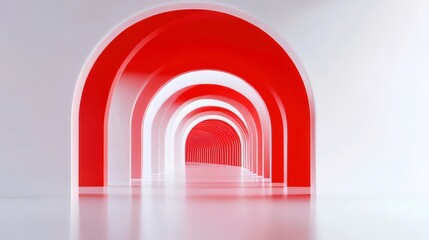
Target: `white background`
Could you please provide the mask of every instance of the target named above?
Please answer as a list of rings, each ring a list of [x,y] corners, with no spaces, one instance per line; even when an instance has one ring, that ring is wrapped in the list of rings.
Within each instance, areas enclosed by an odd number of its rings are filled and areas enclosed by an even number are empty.
[[[319,194],[429,194],[429,93],[429,2],[425,0],[304,0],[260,1],[219,1],[217,2],[252,15],[283,37],[293,49],[307,71],[313,90],[316,106],[316,148],[317,190]],[[168,1],[125,1],[87,0],[64,1],[50,0],[29,1],[2,0],[0,7],[0,197],[27,196],[64,196],[70,193],[70,146],[71,106],[76,80],[86,60],[97,43],[117,25],[138,13]]]

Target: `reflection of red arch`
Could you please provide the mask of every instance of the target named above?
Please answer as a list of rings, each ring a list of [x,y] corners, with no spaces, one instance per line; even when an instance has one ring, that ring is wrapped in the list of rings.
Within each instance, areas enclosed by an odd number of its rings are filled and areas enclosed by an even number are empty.
[[[86,77],[79,104],[78,131],[79,186],[103,186],[106,182],[106,142],[107,136],[106,125],[109,101],[114,84],[123,72],[135,73],[143,72],[151,76],[146,85],[148,97],[152,95],[168,80],[184,72],[201,69],[219,70],[233,74],[247,81],[262,97],[269,111],[272,127],[272,182],[284,182],[283,162],[284,158],[284,122],[283,105],[287,118],[287,186],[292,187],[309,187],[311,183],[310,167],[313,147],[311,109],[306,87],[295,65],[283,48],[269,35],[254,25],[237,17],[222,12],[207,10],[176,10],[162,13],[143,19],[133,24],[117,35],[103,50],[93,64]],[[138,52],[131,54],[139,43],[141,48]]]

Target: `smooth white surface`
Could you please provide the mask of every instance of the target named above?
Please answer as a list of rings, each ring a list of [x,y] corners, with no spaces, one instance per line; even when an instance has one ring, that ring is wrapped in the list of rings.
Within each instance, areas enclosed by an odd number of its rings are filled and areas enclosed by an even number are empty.
[[[316,112],[316,153],[317,187],[318,194],[429,194],[428,174],[429,166],[429,93],[429,69],[426,65],[429,61],[429,2],[425,0],[364,0],[360,1],[344,0],[311,0],[307,1],[287,0],[274,3],[263,1],[222,0],[217,2],[252,15],[271,28],[288,42],[302,62],[308,74],[315,98]],[[73,93],[76,81],[85,61],[96,44],[119,23],[144,10],[168,1],[57,1],[51,0],[29,1],[7,1],[0,1],[0,70],[1,76],[0,99],[0,196],[67,196],[70,192],[70,116]]]
[[[110,109],[108,119],[108,167],[109,165],[107,178],[110,185],[114,185],[116,183],[128,183],[130,178],[130,170],[131,166],[130,161],[131,157],[130,154],[131,136],[130,132],[131,126],[131,119],[132,113],[136,99],[145,84],[135,79],[142,76],[129,75],[121,76],[121,79],[125,78],[125,84],[120,80],[116,83],[115,90],[112,94],[112,98],[110,104]]]
[[[257,182],[257,178],[248,172],[243,175],[240,168],[224,166],[197,164],[187,165],[187,182],[154,182],[137,187],[82,188],[80,197],[41,198],[0,198],[0,238],[11,240],[32,239],[36,240],[79,239],[85,240],[102,239],[188,240],[212,239],[255,240],[265,239],[282,240],[286,239],[301,240],[311,239],[330,240],[373,240],[386,239],[391,240],[402,239],[425,240],[429,238],[427,226],[429,218],[428,198],[351,196],[320,197],[285,196],[280,188]]]

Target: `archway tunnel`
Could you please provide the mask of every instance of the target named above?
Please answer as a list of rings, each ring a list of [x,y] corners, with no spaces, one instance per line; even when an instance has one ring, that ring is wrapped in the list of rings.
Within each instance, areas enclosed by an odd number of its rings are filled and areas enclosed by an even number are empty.
[[[205,120],[194,127],[189,134],[186,141],[186,162],[203,163],[235,166],[242,167],[242,142],[233,127],[222,121],[218,120]]]
[[[98,50],[86,68],[76,90],[73,113],[73,130],[72,184],[79,186],[103,186],[121,184],[129,185],[131,181],[149,180],[154,176],[181,176],[187,163],[200,163],[232,166],[246,169],[264,182],[283,184],[287,188],[303,189],[309,193],[314,176],[314,123],[312,95],[307,82],[282,45],[274,37],[244,17],[217,10],[201,9],[178,9],[135,18],[118,29]]]

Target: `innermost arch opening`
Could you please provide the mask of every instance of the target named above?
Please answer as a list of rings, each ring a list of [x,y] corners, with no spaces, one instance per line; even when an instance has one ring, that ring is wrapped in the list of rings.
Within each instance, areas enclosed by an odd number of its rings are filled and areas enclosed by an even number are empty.
[[[199,123],[192,129],[187,138],[185,147],[186,157],[186,163],[203,163],[224,165],[237,166],[241,166],[241,149],[239,135],[235,132],[234,128],[225,122],[220,120],[211,119],[209,120],[205,120]]]
[[[242,145],[239,136],[233,127],[227,123],[223,121],[215,119],[208,119],[199,123],[192,128],[186,140],[185,146],[186,168],[186,179],[189,181],[239,181],[243,178],[242,159]]]

